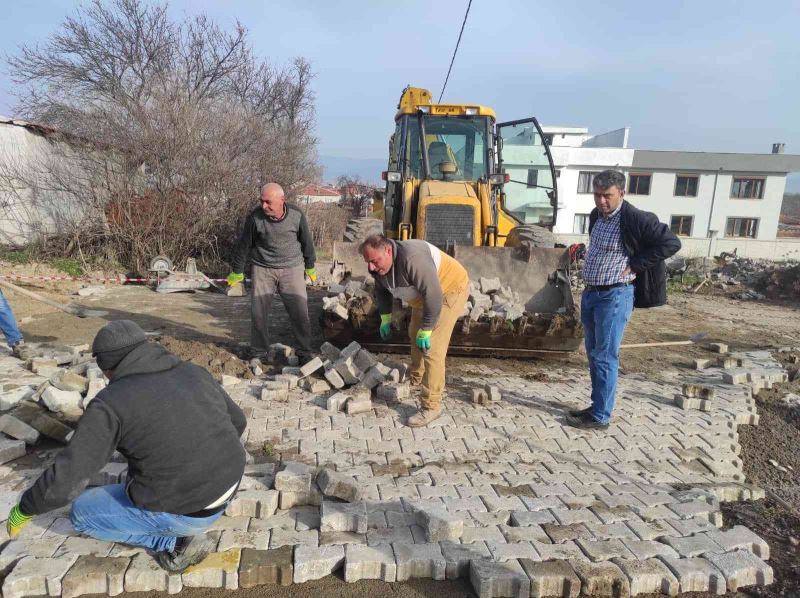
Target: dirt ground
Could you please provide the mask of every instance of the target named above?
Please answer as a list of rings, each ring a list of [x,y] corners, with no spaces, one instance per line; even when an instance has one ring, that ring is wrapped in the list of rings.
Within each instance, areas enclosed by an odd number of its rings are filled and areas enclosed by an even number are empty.
[[[223,373],[246,377],[247,363],[236,358],[245,356],[249,332],[249,298],[231,298],[209,291],[162,295],[142,287],[110,285],[106,296],[67,297],[81,285],[44,283],[27,287],[59,301],[73,300],[89,308],[108,310],[107,317],[79,319],[11,292],[6,293],[28,342],[52,341],[90,343],[96,331],[109,320],[124,318],[136,320],[146,331],[158,334],[170,349],[219,375]],[[703,346],[706,341],[728,342],[732,350],[770,349],[791,368],[799,367],[792,362],[800,353],[776,353],[780,347],[800,347],[800,306],[795,304],[742,301],[716,295],[677,293],[670,296],[669,306],[634,312],[623,343],[682,341],[699,334],[708,335],[699,344],[628,349],[622,350],[621,367],[624,373],[640,372],[658,378],[666,369],[691,369],[694,358],[711,356]],[[740,426],[742,457],[749,481],[767,489],[768,499],[755,503],[737,503],[724,505],[726,525],[744,524],[769,541],[776,581],[772,586],[745,591],[731,596],[800,596],[800,417],[800,408],[788,409],[780,399],[788,391],[800,394],[800,375],[795,381],[757,396],[760,426]],[[457,596],[472,595],[467,583],[419,582],[403,584],[361,583],[348,585],[333,576],[319,582],[288,588],[239,591],[262,596],[309,596],[324,592],[339,595]],[[577,353],[561,360],[481,359],[481,363],[536,379],[557,379],[587,368],[584,354]],[[288,323],[280,302],[276,302],[272,342],[292,343]],[[309,304],[318,342],[322,341],[317,322],[321,309],[322,292],[311,290]],[[454,358],[447,360],[450,371],[467,373],[476,358]],[[181,594],[193,598],[222,596],[223,591],[189,590]]]

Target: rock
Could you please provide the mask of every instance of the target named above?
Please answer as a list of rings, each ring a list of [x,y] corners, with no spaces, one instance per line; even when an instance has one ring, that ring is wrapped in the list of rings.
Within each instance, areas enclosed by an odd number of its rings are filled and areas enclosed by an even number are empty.
[[[230,387],[234,386],[243,382],[243,380],[237,377],[223,374],[221,381],[223,387]]]
[[[112,596],[122,593],[124,589],[124,576],[131,559],[126,557],[110,558],[105,558],[88,555],[82,555],[78,559],[62,580],[62,598],[72,598],[86,594],[105,594]]]
[[[37,443],[40,436],[39,432],[24,422],[8,414],[0,416],[0,431],[8,436],[17,440],[21,440],[29,445],[33,445]]]
[[[25,402],[17,406],[13,413],[14,416],[31,426],[43,435],[56,441],[64,443],[68,442],[74,430],[48,415],[46,411],[38,405],[30,402]]]
[[[293,546],[284,546],[276,549],[266,550],[256,550],[244,547],[241,552],[241,562],[239,570],[239,588],[249,588],[269,584],[278,584],[284,586],[292,585],[293,577]]]
[[[21,402],[32,397],[35,391],[33,387],[26,385],[24,386],[20,386],[4,392],[0,396],[0,410],[5,411],[12,408]]]
[[[307,581],[320,579],[333,573],[344,565],[345,555],[345,550],[344,546],[329,545],[320,547],[304,546],[297,546],[294,555],[294,583],[302,583]]]
[[[9,438],[0,434],[0,463],[5,463],[26,455],[25,441]]]
[[[88,379],[84,377],[67,370],[62,369],[52,376],[50,378],[51,384],[56,388],[63,391],[72,391],[82,393],[88,389]]]
[[[361,500],[362,498],[359,484],[354,477],[345,475],[328,469],[322,469],[317,476],[317,485],[324,496],[333,497],[350,502],[355,502]]]
[[[52,386],[48,386],[42,394],[41,400],[47,407],[50,411],[61,414],[65,418],[70,421],[77,421],[83,413],[80,407],[82,397],[80,393],[76,391],[68,391],[60,390]]]
[[[499,278],[488,278],[482,277],[479,279],[480,289],[481,293],[488,294],[500,290],[501,284]]]
[[[344,578],[346,582],[350,583],[365,579],[377,579],[387,582],[396,582],[397,568],[393,550],[391,545],[385,544],[374,546],[364,546],[352,544],[345,547],[345,571]]]

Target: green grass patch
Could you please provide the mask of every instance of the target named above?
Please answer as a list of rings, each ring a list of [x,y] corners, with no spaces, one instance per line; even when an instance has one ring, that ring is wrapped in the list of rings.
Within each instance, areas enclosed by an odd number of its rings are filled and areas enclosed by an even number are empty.
[[[73,258],[56,258],[49,261],[50,265],[59,270],[71,276],[79,277],[83,275],[83,270],[78,260]]]

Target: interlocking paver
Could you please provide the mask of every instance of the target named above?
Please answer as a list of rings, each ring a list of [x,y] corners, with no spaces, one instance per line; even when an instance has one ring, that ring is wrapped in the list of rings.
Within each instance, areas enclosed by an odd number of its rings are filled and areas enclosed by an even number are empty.
[[[521,559],[520,564],[530,580],[530,596],[536,598],[552,597],[557,598],[577,598],[581,588],[581,582],[568,562],[564,560],[545,562],[537,562],[526,559]]]
[[[61,597],[66,598],[72,598],[86,594],[105,594],[112,596],[122,593],[124,589],[124,576],[130,561],[128,557],[112,558],[105,558],[88,555],[79,557],[63,578],[61,584]]]
[[[413,544],[395,543],[393,546],[397,571],[397,581],[405,581],[412,578],[430,578],[438,580],[446,579],[446,560],[438,543]]]
[[[605,596],[619,598],[627,598],[630,594],[630,583],[627,577],[617,565],[611,562],[593,562],[577,560],[570,562],[575,572],[581,581],[581,592],[587,596]]]
[[[490,558],[490,552],[485,542],[479,541],[468,544],[461,544],[453,542],[441,542],[442,553],[446,562],[446,575],[447,579],[455,579],[469,576],[470,563],[474,560]]]
[[[774,577],[772,568],[767,564],[748,550],[738,550],[727,553],[712,553],[704,556],[709,562],[720,570],[726,579],[728,591],[735,592],[741,587],[753,585],[768,585],[772,583]]]
[[[7,598],[20,598],[24,596],[60,596],[62,592],[62,579],[78,558],[77,556],[70,556],[55,558],[38,558],[31,556],[26,556],[19,561],[11,572],[5,577],[2,587],[3,596]]]
[[[306,581],[320,579],[332,573],[343,566],[345,557],[345,547],[340,545],[317,546],[296,546],[294,553],[294,572],[293,577],[294,583],[302,583]]]
[[[506,597],[521,598],[528,598],[530,591],[530,580],[519,562],[515,560],[500,563],[483,560],[476,560],[471,562],[470,571],[470,579],[474,590],[480,598]]]
[[[676,558],[662,555],[658,557],[678,579],[680,586],[680,592],[708,592],[721,595],[726,593],[726,581],[722,572],[705,558]]]
[[[386,582],[396,581],[397,569],[393,548],[389,543],[373,546],[347,545],[345,549],[345,572],[344,577],[346,582],[354,582],[363,579],[379,579]]]
[[[673,596],[678,593],[680,586],[677,578],[662,562],[656,559],[642,560],[615,559],[614,562],[628,578],[630,586],[630,596],[648,593],[658,593]]]

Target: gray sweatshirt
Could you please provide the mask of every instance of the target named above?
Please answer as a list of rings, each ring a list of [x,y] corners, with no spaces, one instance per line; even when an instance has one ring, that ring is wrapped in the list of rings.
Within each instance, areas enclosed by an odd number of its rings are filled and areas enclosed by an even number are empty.
[[[296,267],[302,265],[307,269],[315,266],[315,253],[313,239],[304,214],[297,206],[286,203],[285,216],[280,220],[273,220],[267,217],[260,206],[250,213],[245,221],[241,235],[234,251],[231,263],[233,272],[243,273],[248,256],[254,264],[264,267],[280,269]]]

